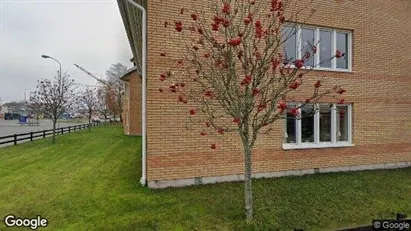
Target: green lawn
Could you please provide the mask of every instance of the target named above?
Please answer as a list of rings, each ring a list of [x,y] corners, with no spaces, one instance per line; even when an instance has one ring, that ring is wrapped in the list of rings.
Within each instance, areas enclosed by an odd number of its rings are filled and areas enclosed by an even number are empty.
[[[370,223],[373,218],[394,218],[397,211],[411,215],[411,169],[348,173],[323,174],[306,176],[255,180],[254,185],[256,218],[254,227],[244,225],[243,183],[229,183],[181,188],[157,190],[150,190],[139,185],[141,161],[140,154],[140,138],[123,136],[121,127],[108,125],[104,127],[94,128],[91,133],[84,131],[58,136],[56,145],[50,145],[50,139],[37,141],[0,149],[0,217],[4,218],[8,214],[13,214],[23,217],[31,217],[39,214],[49,220],[49,226],[40,230],[195,230],[231,230],[236,229],[243,230],[258,227],[262,230],[272,227],[282,230],[290,230],[294,228],[303,228],[307,230],[326,230]],[[4,223],[0,222],[0,230],[4,230]]]
[[[61,123],[88,123],[88,119],[84,118],[80,119],[60,119],[56,122]]]

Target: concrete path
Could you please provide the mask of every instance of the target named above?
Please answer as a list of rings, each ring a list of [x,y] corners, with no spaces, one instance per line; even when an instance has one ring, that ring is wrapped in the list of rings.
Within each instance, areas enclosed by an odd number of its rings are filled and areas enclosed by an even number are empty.
[[[18,134],[33,132],[46,130],[54,128],[51,120],[40,120],[40,122],[39,126],[34,126],[22,125],[18,124],[18,120],[6,120],[0,119],[0,137]],[[84,124],[87,122],[69,121],[65,121],[61,122],[58,122],[56,125],[57,128],[64,127],[72,126],[80,124]],[[10,145],[11,144],[2,144],[4,145],[0,145],[0,147],[2,147]],[[20,141],[19,143],[20,143],[24,141]],[[1,141],[5,141],[7,140],[3,140]]]

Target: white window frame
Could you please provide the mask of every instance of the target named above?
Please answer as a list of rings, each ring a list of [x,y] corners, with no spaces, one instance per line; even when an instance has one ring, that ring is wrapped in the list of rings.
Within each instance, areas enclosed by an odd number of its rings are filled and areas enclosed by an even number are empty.
[[[315,44],[318,44],[316,54],[314,54],[314,66],[320,62],[319,58],[320,56],[319,42],[320,34],[320,30],[327,30],[332,32],[332,39],[331,50],[336,52],[337,42],[337,33],[346,33],[348,41],[347,43],[348,63],[347,62],[348,67],[347,69],[337,68],[337,63],[336,58],[331,60],[331,68],[317,66],[312,69],[317,70],[329,71],[346,72],[352,72],[352,32],[348,30],[328,28],[324,27],[319,27],[301,24],[295,25],[296,31],[296,39],[297,59],[301,59],[303,55],[301,51],[302,46],[301,29],[304,28],[310,29],[314,29],[314,40]],[[311,67],[304,66],[302,69],[311,69]],[[294,65],[290,65],[291,68],[294,68]],[[287,25],[285,26],[294,27],[291,25]]]
[[[331,142],[320,142],[320,111],[316,109],[316,113],[314,115],[314,142],[308,143],[303,143],[301,139],[301,117],[297,116],[295,121],[296,133],[296,143],[283,143],[281,147],[285,150],[292,149],[300,149],[319,148],[342,147],[346,147],[355,146],[352,142],[352,104],[333,104],[331,110]],[[336,141],[336,133],[337,125],[336,121],[337,111],[337,106],[347,106],[348,126],[348,141]],[[286,137],[287,127],[287,121],[285,118],[283,127],[284,131],[283,133]],[[315,104],[315,108],[319,109],[320,104]],[[301,115],[301,110],[299,107],[298,112],[298,115]],[[299,106],[302,104],[297,104]]]

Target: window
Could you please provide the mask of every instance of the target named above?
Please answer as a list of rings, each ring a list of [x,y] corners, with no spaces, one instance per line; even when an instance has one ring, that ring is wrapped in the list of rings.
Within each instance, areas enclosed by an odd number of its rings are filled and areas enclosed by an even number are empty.
[[[347,117],[348,107],[346,106],[337,106],[337,110],[336,125],[337,123],[336,130],[336,140],[339,141],[348,141],[348,115]]]
[[[320,30],[319,49],[319,66],[322,67],[327,68],[331,68],[332,64],[331,63],[331,57],[333,56],[332,41],[332,32],[327,30]]]
[[[293,60],[295,60],[297,56],[296,29],[295,27],[286,27],[284,31],[283,42],[285,39],[284,47],[285,45],[285,55],[286,59]]]
[[[337,35],[336,42],[337,49],[346,54],[348,53],[348,48],[349,34],[347,33],[339,33],[338,31]],[[348,60],[347,55],[344,56],[336,60],[338,69],[348,69]]]
[[[284,140],[285,138],[285,143],[296,143],[296,119],[291,113],[291,109],[297,106],[297,104],[288,104],[287,107],[286,120],[285,118],[286,124],[285,133]]]
[[[294,103],[287,105],[287,110],[284,129],[284,138],[283,149],[321,148],[326,147],[335,147],[352,146],[352,137],[351,133],[352,121],[352,105],[348,104],[306,104],[300,107],[297,111],[297,116],[294,116],[291,112],[293,108],[300,106],[300,104]]]
[[[285,26],[283,39],[288,39],[284,44],[284,52],[287,58],[292,61],[303,58],[307,51],[310,52],[313,45],[317,46],[317,53],[310,57],[304,64],[306,68],[312,68],[320,70],[351,71],[351,50],[352,52],[351,43],[351,32],[349,31],[339,30],[327,28],[323,28],[304,25]],[[336,49],[345,54],[344,57],[331,59],[335,54]]]
[[[314,115],[314,105],[310,104],[312,105],[307,104],[309,105],[305,105],[300,109],[301,111],[301,142],[306,143],[310,143],[314,142],[314,122],[315,124]]]
[[[303,55],[307,52],[311,52],[311,47],[315,45],[315,39],[314,41],[315,35],[315,30],[313,29],[307,28],[303,28],[301,29],[302,47],[302,55]],[[315,59],[311,58],[306,61],[305,65],[309,66],[313,66],[314,64],[314,60]]]
[[[321,104],[319,110],[320,135],[320,142],[331,142],[331,127],[332,121],[331,119],[332,109],[329,105],[323,104]]]

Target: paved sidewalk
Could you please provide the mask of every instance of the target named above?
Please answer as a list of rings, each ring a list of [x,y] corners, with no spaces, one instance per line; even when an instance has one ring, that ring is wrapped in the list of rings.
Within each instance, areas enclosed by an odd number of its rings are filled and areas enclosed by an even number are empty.
[[[6,120],[0,119],[0,137],[5,136],[17,134],[24,133],[39,131],[51,129],[53,128],[51,120],[40,120],[40,125],[38,126],[33,125],[35,126],[22,125],[18,124],[18,120]],[[57,128],[64,127],[72,126],[80,124],[84,124],[86,122],[58,122],[56,125]]]
[[[21,134],[40,131],[52,129],[53,125],[51,120],[41,120],[38,122],[40,122],[39,126],[33,125],[35,126],[23,125],[19,124],[17,120],[0,120],[0,137],[8,136],[16,134]],[[59,128],[73,126],[81,124],[85,124],[85,122],[71,121],[62,121],[64,122],[59,122],[56,124],[56,128]],[[13,145],[13,142],[9,143],[0,145],[0,148]],[[12,140],[13,140],[12,136],[11,138],[2,139],[1,142]],[[29,138],[28,140],[18,141],[19,145],[20,143],[29,142],[30,140]],[[42,139],[42,137],[36,137],[38,138],[34,138],[34,140],[38,139]],[[22,136],[24,137],[18,137],[20,138],[24,138],[28,136]]]

